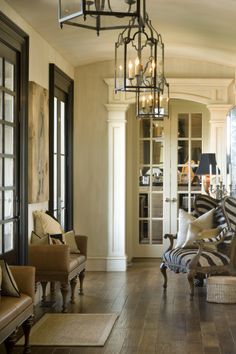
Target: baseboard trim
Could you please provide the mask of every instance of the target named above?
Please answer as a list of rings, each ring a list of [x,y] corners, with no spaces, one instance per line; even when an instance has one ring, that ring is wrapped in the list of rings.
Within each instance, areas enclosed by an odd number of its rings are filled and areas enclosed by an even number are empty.
[[[126,271],[127,269],[127,257],[125,256],[121,256],[117,257],[88,257],[87,260],[86,270],[89,271],[108,271],[106,272],[115,271]]]

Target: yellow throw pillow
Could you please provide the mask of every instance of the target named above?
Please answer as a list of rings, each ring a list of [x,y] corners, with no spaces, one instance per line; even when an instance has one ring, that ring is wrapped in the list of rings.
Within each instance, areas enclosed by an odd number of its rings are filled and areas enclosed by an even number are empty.
[[[33,212],[34,222],[34,230],[37,235],[41,238],[46,235],[49,234],[61,234],[64,232],[59,223],[49,215],[47,213],[40,211],[35,211]]]
[[[20,293],[14,278],[12,274],[10,269],[5,260],[0,260],[0,265],[2,272],[2,288],[1,293],[3,296],[20,297]]]
[[[184,247],[188,247],[188,248],[192,247],[196,247],[193,243],[197,238],[198,240],[198,235],[201,231],[205,230],[210,229],[213,227],[213,218],[215,209],[213,209],[205,213],[193,221],[189,223],[189,225],[186,240],[183,246]]]
[[[220,228],[212,228],[214,229],[210,229],[202,230],[198,235],[198,239],[211,238],[218,236],[221,230]],[[203,247],[206,249],[213,250],[217,250],[217,249],[216,245],[209,243],[208,243]]]
[[[66,245],[68,245],[70,249],[70,253],[76,253],[76,254],[80,253],[80,249],[79,251],[75,238],[75,234],[73,230],[69,231],[63,234],[63,239]]]
[[[43,245],[44,244],[50,244],[50,240],[48,235],[41,237],[39,237],[33,230],[31,233],[31,244]]]

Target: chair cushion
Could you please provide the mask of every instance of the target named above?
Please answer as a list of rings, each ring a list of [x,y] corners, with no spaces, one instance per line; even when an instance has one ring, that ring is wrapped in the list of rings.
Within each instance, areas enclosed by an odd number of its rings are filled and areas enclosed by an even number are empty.
[[[169,251],[165,252],[162,259],[166,262],[167,266],[174,270],[178,270],[182,272],[188,272],[188,266],[191,261],[198,251],[197,249],[190,249],[176,248]],[[201,253],[198,265],[200,267],[217,266],[221,266],[228,265],[230,261],[229,257],[225,255],[215,251],[210,251],[206,250]]]
[[[193,245],[193,241],[197,240],[199,237],[199,233],[204,230],[208,229],[212,229],[213,225],[213,216],[215,211],[216,210],[212,209],[189,223],[188,229],[186,237],[186,240],[182,246],[183,247],[192,247]]]
[[[33,212],[34,222],[34,230],[37,235],[41,238],[46,235],[49,234],[51,235],[56,234],[61,234],[64,232],[59,223],[53,218],[45,212],[41,211],[35,211]]]
[[[225,217],[223,213],[222,207],[220,206],[218,206],[215,210],[214,216],[213,219],[214,227],[221,227],[222,229],[226,227],[227,226],[227,222]]]
[[[69,246],[70,252],[71,253],[79,254],[80,252],[80,250],[78,248],[75,237],[75,234],[73,230],[72,230],[63,234],[63,239],[65,244]]]
[[[1,297],[1,292],[2,278],[2,269],[0,265],[0,295]]]
[[[31,232],[31,236],[30,243],[33,244],[41,245],[44,244],[50,244],[50,240],[48,235],[40,237],[33,231]]]
[[[5,260],[0,260],[0,265],[2,272],[2,277],[1,294],[7,296],[16,297],[20,297],[20,293],[15,280],[11,271],[8,265]]]
[[[189,224],[196,219],[194,216],[188,213],[184,210],[183,209],[179,209],[179,227],[176,244],[175,248],[182,247],[186,240],[187,233]]]
[[[32,300],[28,295],[22,294],[21,293],[21,297],[17,298],[14,297],[4,296],[1,297],[0,316],[0,329],[7,325],[7,324],[15,318],[29,306],[32,304]]]
[[[201,195],[196,196],[194,204],[195,210],[198,216],[205,214],[208,211],[215,208],[219,205],[219,201],[209,196],[204,194],[199,194]]]

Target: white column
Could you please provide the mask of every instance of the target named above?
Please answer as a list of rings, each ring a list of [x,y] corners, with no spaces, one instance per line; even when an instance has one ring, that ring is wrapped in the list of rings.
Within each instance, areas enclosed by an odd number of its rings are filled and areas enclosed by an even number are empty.
[[[227,147],[227,120],[226,118],[228,113],[232,106],[228,104],[214,104],[206,106],[210,112],[210,151],[208,152],[216,153],[216,160],[221,172],[221,176],[223,177],[223,183],[226,184],[226,169]]]
[[[126,212],[126,112],[128,108],[129,104],[107,104],[106,107],[108,111],[108,190],[108,251],[106,263],[106,267],[107,271],[126,271],[127,263],[127,259],[125,250],[126,234],[126,218],[125,220]]]

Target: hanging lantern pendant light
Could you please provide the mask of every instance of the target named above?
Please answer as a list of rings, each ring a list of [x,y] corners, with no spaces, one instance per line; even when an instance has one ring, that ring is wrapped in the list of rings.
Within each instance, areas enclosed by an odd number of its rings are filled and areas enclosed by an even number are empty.
[[[162,41],[161,35],[156,32],[146,14],[145,22],[145,26],[139,26],[138,31],[134,25],[135,19],[131,20],[128,27],[119,35],[118,40],[115,44],[115,91],[124,91],[135,92],[145,90],[163,91],[164,79],[164,45]]]
[[[58,0],[58,20],[61,27],[65,24],[72,26],[80,27],[88,29],[96,30],[98,35],[101,30],[124,29],[127,25],[126,19],[137,18],[141,21],[141,13],[145,7],[145,0]]]

